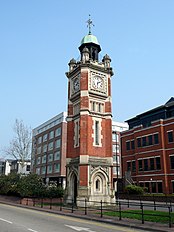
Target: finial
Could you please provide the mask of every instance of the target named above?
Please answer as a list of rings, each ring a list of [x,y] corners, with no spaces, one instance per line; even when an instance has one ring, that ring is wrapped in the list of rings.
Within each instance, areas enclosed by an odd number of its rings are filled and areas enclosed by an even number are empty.
[[[89,13],[89,18],[87,22],[88,25],[86,26],[89,27],[89,33],[88,33],[90,36],[91,32],[91,25],[94,26],[94,25],[90,17],[91,15]]]

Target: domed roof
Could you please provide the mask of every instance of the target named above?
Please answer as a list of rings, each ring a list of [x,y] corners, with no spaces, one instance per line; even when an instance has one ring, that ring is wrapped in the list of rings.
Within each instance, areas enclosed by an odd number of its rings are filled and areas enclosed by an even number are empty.
[[[82,40],[81,41],[81,45],[84,44],[89,43],[93,43],[99,45],[99,43],[96,36],[95,36],[91,34],[87,34],[89,35],[84,36]]]

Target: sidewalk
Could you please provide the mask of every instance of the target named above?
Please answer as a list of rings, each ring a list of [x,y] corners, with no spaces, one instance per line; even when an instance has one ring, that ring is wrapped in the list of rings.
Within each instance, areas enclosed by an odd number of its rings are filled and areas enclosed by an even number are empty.
[[[53,210],[48,207],[42,208],[34,206],[28,205],[21,205],[20,202],[20,198],[14,197],[0,196],[0,203],[5,204],[7,204],[19,207],[27,208],[40,211],[53,213],[55,214],[64,215],[72,217],[77,217],[86,220],[91,220],[99,222],[122,226],[124,227],[138,229],[147,231],[166,232],[172,232],[174,231],[174,227],[170,228],[169,229],[168,224],[155,223],[151,222],[145,222],[145,224],[142,224],[141,221],[132,219],[128,219],[124,218],[121,220],[118,219],[118,217],[112,218],[114,217],[103,216],[101,219],[100,214],[98,214],[94,213],[86,215],[82,211],[74,210],[73,213],[69,210],[64,208],[61,212],[58,206],[56,211],[56,207],[55,206]]]

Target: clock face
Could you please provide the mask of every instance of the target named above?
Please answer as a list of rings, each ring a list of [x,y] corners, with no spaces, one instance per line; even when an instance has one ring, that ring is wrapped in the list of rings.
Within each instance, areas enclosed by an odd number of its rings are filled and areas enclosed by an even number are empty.
[[[103,80],[100,76],[93,76],[92,81],[92,87],[95,89],[103,89],[104,85]]]
[[[73,82],[73,89],[75,92],[79,90],[80,89],[80,85],[79,78],[75,78]]]

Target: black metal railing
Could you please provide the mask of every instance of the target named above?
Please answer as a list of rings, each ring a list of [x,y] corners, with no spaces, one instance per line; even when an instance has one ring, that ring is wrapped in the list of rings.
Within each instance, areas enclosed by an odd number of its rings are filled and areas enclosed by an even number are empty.
[[[67,204],[62,198],[58,199],[46,199],[42,198],[38,199],[34,198],[26,198],[19,203],[30,206],[50,209],[51,210],[63,211],[71,213],[81,214],[90,216],[103,218],[106,217],[114,218],[118,218],[118,220],[122,220],[127,210],[129,210],[129,214],[135,215],[137,214],[141,215],[141,221],[144,225],[147,216],[157,217],[158,216],[165,218],[168,225],[171,228],[174,223],[174,220],[172,216],[172,213],[174,205],[172,202],[158,202],[154,201],[150,202],[144,202],[140,199],[136,201],[128,199],[122,200],[118,200],[114,203],[109,203],[102,201],[88,201],[87,199],[81,200],[77,200],[76,203],[72,200]],[[150,213],[146,210],[152,210],[156,213]],[[161,214],[160,212],[165,212],[165,214]],[[108,212],[112,212],[112,215]]]

